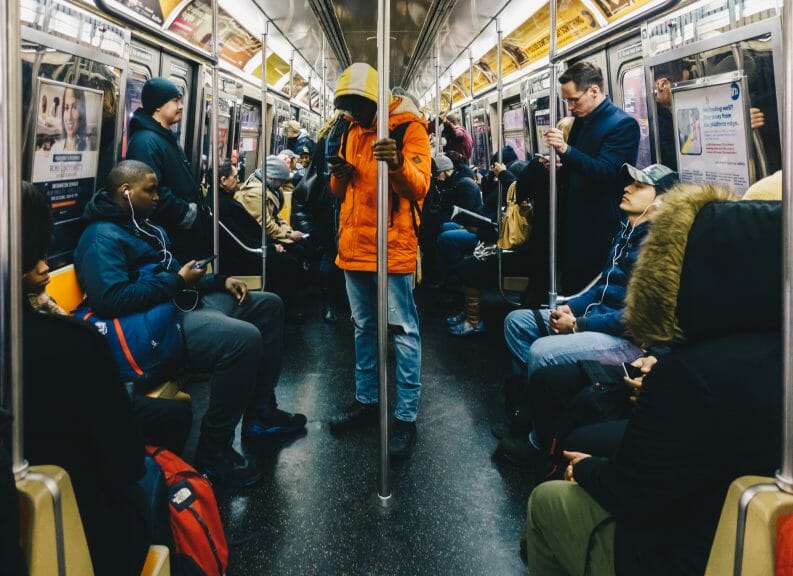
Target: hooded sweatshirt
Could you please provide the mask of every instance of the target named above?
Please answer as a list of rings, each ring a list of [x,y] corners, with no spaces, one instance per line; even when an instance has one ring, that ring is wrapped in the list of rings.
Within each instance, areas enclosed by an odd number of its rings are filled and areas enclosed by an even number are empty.
[[[389,109],[389,132],[404,123],[410,123],[405,132],[401,150],[403,161],[400,167],[388,172],[390,190],[388,212],[388,273],[404,274],[415,272],[418,243],[414,222],[418,223],[418,217],[413,214],[412,202],[420,209],[430,184],[431,160],[429,141],[426,129],[427,124],[409,98],[394,97]],[[345,183],[332,175],[330,181],[331,192],[342,200],[340,217],[337,265],[343,270],[375,272],[377,262],[377,162],[373,156],[372,147],[377,138],[375,127],[365,128],[353,122],[348,130],[346,142],[339,154],[356,169],[353,175]]]
[[[101,189],[86,206],[83,217],[87,224],[74,252],[74,263],[79,283],[85,292],[87,303],[99,316],[110,318],[145,311],[179,294],[185,287],[184,281],[178,273],[182,265],[170,252],[168,237],[162,229],[143,219],[138,222],[139,228],[135,226],[130,214],[112,201],[107,191]],[[204,292],[222,291],[225,281],[225,276],[207,274],[195,288]],[[140,277],[139,271],[142,267],[158,263],[152,274]]]
[[[185,261],[205,257],[211,253],[211,230],[208,216],[209,211],[200,187],[195,181],[188,161],[173,132],[165,128],[140,108],[134,113],[129,125],[129,141],[126,158],[143,162],[151,168],[158,179],[160,200],[157,211],[152,217],[153,222],[165,227],[173,241],[173,250],[178,259]],[[191,214],[190,203],[195,204],[197,213]]]

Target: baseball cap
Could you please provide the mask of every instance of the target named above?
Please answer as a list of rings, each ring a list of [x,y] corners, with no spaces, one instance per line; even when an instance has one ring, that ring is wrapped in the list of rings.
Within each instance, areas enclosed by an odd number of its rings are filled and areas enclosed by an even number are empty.
[[[658,194],[667,190],[678,181],[678,174],[670,168],[662,164],[653,164],[648,166],[641,170],[625,162],[622,167],[623,173],[627,173],[633,180],[646,184],[654,186]]]

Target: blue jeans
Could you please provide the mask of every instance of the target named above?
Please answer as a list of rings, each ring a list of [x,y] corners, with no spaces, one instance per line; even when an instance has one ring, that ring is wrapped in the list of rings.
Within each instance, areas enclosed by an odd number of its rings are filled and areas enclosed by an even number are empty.
[[[513,372],[516,374],[527,373],[530,378],[533,371],[543,366],[575,363],[579,360],[593,360],[612,365],[635,360],[643,355],[641,348],[627,339],[592,331],[547,336],[543,337],[532,310],[515,310],[507,316],[504,323],[504,333],[507,344],[513,356]],[[550,310],[543,308],[540,312],[548,333],[551,333],[549,324]]]
[[[477,236],[473,233],[453,222],[446,222],[442,226],[436,245],[437,262],[444,276],[448,276],[456,266],[460,264],[466,256],[472,254],[477,242]]]
[[[388,274],[388,325],[394,336],[396,360],[397,403],[394,415],[398,420],[412,422],[416,420],[420,398],[421,342],[417,309],[413,297],[413,274]],[[355,325],[356,379],[356,399],[363,404],[378,403],[377,291],[377,274],[372,272],[345,271],[346,284],[353,320]]]

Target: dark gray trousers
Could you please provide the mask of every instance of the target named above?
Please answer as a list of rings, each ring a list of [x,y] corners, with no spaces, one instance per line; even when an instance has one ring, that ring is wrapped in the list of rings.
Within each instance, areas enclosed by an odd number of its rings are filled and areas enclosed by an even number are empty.
[[[197,309],[180,313],[180,321],[183,327],[188,369],[198,372],[211,372],[209,406],[203,419],[198,446],[199,451],[215,453],[228,444],[242,415],[247,419],[264,418],[277,407],[274,392],[282,367],[284,306],[279,296],[265,292],[249,292],[240,306],[228,292],[204,295]]]

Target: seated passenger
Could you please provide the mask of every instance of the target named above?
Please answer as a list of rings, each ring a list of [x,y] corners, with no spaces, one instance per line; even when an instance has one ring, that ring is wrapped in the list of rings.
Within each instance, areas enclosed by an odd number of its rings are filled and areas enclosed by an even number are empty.
[[[89,306],[100,316],[111,318],[142,311],[174,298],[180,306],[179,322],[182,326],[188,367],[196,371],[211,372],[209,406],[203,419],[196,457],[196,467],[221,484],[237,486],[254,484],[263,476],[258,466],[235,451],[231,443],[238,420],[243,416],[243,440],[267,439],[280,432],[295,432],[304,428],[306,417],[277,409],[274,391],[280,373],[283,347],[283,304],[278,296],[264,292],[248,292],[244,283],[221,275],[206,274],[206,268],[195,268],[195,260],[182,265],[168,251],[167,238],[161,229],[146,221],[159,201],[156,177],[144,163],[124,160],[109,172],[106,188],[98,192],[87,205],[83,216],[88,225],[81,237],[74,253],[75,268]],[[142,266],[162,263],[153,275],[141,279],[138,271]]]
[[[440,154],[435,157],[435,174],[434,183],[439,199],[436,214],[428,214],[425,208],[421,226],[421,234],[423,257],[434,263],[443,278],[448,276],[448,271],[466,255],[471,253],[476,243],[476,234],[451,221],[452,213],[455,206],[480,214],[483,208],[482,193],[475,181],[460,170],[446,154]]]
[[[221,229],[220,247],[223,272],[231,275],[260,276],[262,269],[262,258],[260,254],[249,252],[237,243],[228,232],[229,230],[241,242],[248,248],[260,248],[262,243],[262,228],[256,221],[234,197],[238,183],[236,169],[226,161],[220,165],[219,174],[220,182],[219,207],[220,220],[228,231]],[[301,263],[287,253],[283,245],[270,241],[267,245],[267,262],[266,289],[280,296],[289,311],[290,299],[297,292],[302,268]]]
[[[687,187],[666,200],[644,244],[626,296],[625,324],[639,341],[654,341],[675,346],[648,374],[619,448],[613,458],[591,457],[584,453],[567,453],[566,481],[548,482],[536,488],[529,497],[526,532],[528,565],[530,574],[605,574],[634,575],[703,574],[727,490],[732,480],[744,475],[772,475],[780,462],[782,429],[782,397],[781,278],[782,216],[779,202],[722,202],[728,195],[707,187]],[[735,306],[736,293],[748,302],[762,302],[771,313],[759,314],[750,307]]]
[[[652,165],[641,171],[627,164],[622,169],[635,181],[626,187],[619,207],[626,216],[621,222],[606,264],[597,283],[587,291],[553,310],[519,310],[511,312],[504,321],[504,332],[507,344],[513,356],[513,369],[516,374],[525,372],[530,378],[532,371],[541,366],[570,363],[585,359],[596,360],[609,364],[631,361],[642,355],[642,350],[635,342],[627,339],[622,318],[626,288],[643,239],[649,228],[648,214],[659,204],[658,197],[677,181],[676,173],[662,165]]]
[[[107,340],[87,323],[64,315],[37,312],[27,298],[23,307],[24,442],[25,456],[31,465],[58,465],[68,472],[73,486],[95,574],[139,576],[150,544],[151,532],[148,503],[138,481],[144,474],[144,445],[134,418],[132,404],[121,380]],[[48,203],[28,184],[23,186],[23,267],[30,272],[41,262],[45,261],[52,230]],[[47,280],[46,272],[39,277],[42,289]],[[31,210],[30,199],[37,205]]]
[[[303,243],[304,233],[294,229],[280,215],[284,202],[282,187],[290,177],[290,172],[284,161],[275,156],[268,156],[267,160],[266,232],[268,240],[281,246],[275,249],[280,253],[284,252],[285,256],[276,258],[275,268],[268,281],[267,289],[277,293],[285,301],[289,321],[302,324],[304,318],[297,300],[300,273],[307,268],[305,251]],[[259,226],[262,226],[262,191],[261,170],[256,170],[234,195],[235,200],[241,204],[249,214],[255,218]]]
[[[24,238],[23,242],[33,254],[40,257],[34,262],[26,261],[23,283],[27,301],[34,310],[47,314],[68,315],[46,291],[50,278],[46,254],[52,236],[53,226],[48,199],[31,185],[25,182],[22,188],[22,206]],[[180,400],[160,398],[152,398],[132,392],[131,396],[134,416],[145,444],[164,447],[178,455],[183,451],[192,423],[192,408],[190,403]]]

